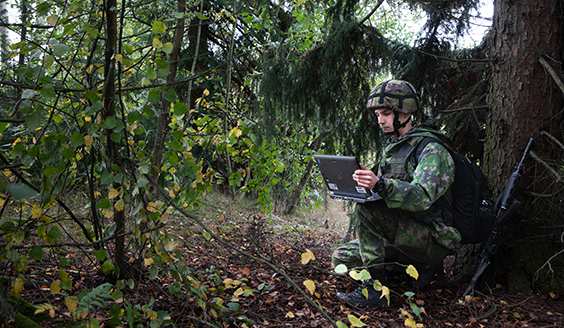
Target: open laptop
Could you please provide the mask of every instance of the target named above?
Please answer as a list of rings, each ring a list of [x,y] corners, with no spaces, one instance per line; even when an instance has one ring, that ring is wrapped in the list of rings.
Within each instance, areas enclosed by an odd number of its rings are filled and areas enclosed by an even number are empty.
[[[363,203],[383,199],[380,196],[363,187],[358,186],[357,182],[352,177],[354,171],[361,168],[355,157],[349,156],[323,155],[315,154],[314,158],[317,165],[326,184],[330,191],[330,197],[334,199],[348,200]]]

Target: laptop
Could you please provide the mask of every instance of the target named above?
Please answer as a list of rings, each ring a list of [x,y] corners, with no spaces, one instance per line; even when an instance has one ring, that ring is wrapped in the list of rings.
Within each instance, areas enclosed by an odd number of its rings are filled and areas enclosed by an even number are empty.
[[[324,180],[326,185],[330,191],[330,198],[335,199],[354,201],[360,203],[364,203],[383,199],[377,194],[373,193],[366,188],[358,186],[357,182],[352,177],[353,173],[361,167],[355,157],[349,156],[323,155],[315,154],[314,158]]]

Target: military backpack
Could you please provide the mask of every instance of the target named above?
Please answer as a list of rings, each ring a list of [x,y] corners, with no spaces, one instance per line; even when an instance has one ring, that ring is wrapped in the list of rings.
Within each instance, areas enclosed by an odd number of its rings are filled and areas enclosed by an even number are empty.
[[[403,158],[415,165],[416,165],[424,148],[431,142],[439,143],[449,151],[455,163],[455,176],[454,181],[450,188],[452,196],[452,203],[448,205],[453,218],[452,226],[458,230],[462,238],[460,243],[467,244],[479,243],[486,240],[491,233],[494,225],[495,219],[492,200],[492,194],[488,186],[485,178],[480,168],[465,156],[450,149],[444,142],[437,138],[431,137],[414,137],[415,140],[405,143],[392,157]]]

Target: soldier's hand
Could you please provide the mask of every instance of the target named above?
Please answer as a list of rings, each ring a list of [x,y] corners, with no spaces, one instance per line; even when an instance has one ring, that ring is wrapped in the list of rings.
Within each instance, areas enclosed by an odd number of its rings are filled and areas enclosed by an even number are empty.
[[[360,170],[356,170],[353,175],[353,179],[357,182],[359,186],[364,187],[369,189],[373,189],[378,181],[379,181],[379,179],[373,171],[366,168],[364,165],[360,164],[361,169]]]

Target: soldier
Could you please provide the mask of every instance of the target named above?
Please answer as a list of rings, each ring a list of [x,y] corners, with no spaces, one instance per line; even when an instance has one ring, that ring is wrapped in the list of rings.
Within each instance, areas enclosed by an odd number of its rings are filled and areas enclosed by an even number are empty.
[[[335,249],[332,256],[333,265],[345,264],[348,269],[368,269],[373,280],[378,280],[383,283],[386,275],[385,263],[398,262],[406,265],[413,264],[420,274],[415,287],[423,286],[431,280],[438,267],[442,268],[442,261],[448,254],[453,254],[461,239],[459,232],[451,226],[452,218],[449,210],[450,196],[449,186],[454,182],[454,162],[447,148],[435,141],[425,145],[423,149],[418,151],[415,145],[425,137],[434,137],[450,147],[451,142],[446,136],[428,125],[418,125],[411,122],[411,114],[419,109],[419,100],[414,88],[410,83],[400,80],[390,80],[379,84],[371,91],[368,101],[367,108],[375,117],[384,134],[390,136],[390,143],[386,148],[376,174],[362,165],[360,170],[355,171],[353,178],[359,185],[379,194],[384,199],[357,205],[356,209],[358,238]],[[385,305],[387,300],[381,297],[381,292],[374,289],[372,279],[350,293],[337,293],[338,298],[354,305],[360,306]],[[365,287],[368,292],[368,298],[362,292]]]

